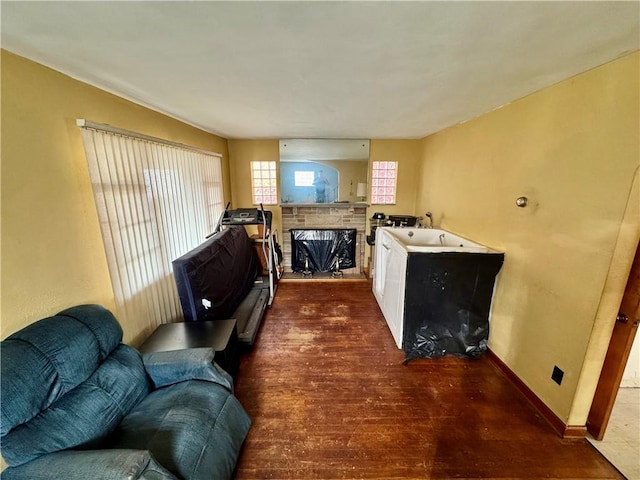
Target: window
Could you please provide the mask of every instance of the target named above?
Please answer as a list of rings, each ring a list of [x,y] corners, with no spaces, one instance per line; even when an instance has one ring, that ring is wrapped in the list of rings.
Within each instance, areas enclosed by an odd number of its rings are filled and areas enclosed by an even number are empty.
[[[314,187],[314,175],[315,177],[314,171],[294,171],[294,186],[299,187]]]
[[[276,161],[251,161],[251,172],[253,199],[253,204],[277,205],[277,190],[276,165]]]
[[[372,164],[372,179],[371,204],[395,204],[397,175],[397,167],[398,163],[394,161],[374,161]]]
[[[107,259],[118,315],[123,321],[155,327],[161,323],[179,320],[183,316],[173,276],[172,261],[200,244],[208,234],[214,231],[223,209],[223,196],[222,175],[219,155],[102,125],[79,120]]]

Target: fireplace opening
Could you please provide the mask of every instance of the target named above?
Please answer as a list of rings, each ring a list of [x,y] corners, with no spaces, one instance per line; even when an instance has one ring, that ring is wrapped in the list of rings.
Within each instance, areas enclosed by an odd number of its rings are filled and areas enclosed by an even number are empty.
[[[334,275],[342,276],[342,270],[356,267],[356,257],[357,229],[290,229],[292,249],[291,266],[293,271],[309,276],[317,272],[330,272]]]

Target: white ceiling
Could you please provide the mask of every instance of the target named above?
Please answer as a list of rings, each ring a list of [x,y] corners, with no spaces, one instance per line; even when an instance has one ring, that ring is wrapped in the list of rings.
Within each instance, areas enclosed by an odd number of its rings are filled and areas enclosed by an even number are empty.
[[[535,91],[639,49],[640,2],[628,2],[355,2],[224,2],[202,1],[176,2],[13,2],[1,1],[1,47],[124,97],[227,138],[418,138],[492,110]]]

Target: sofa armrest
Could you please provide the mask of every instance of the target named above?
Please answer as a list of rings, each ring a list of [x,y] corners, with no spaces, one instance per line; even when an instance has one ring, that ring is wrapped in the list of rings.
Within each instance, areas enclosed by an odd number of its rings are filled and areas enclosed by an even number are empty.
[[[22,465],[5,469],[1,475],[1,480],[48,480],[52,478],[70,480],[85,480],[90,478],[105,480],[137,479],[144,480],[176,480],[176,477],[158,463],[148,450],[111,449],[103,450],[67,450],[45,455]]]
[[[188,380],[202,380],[216,383],[231,391],[233,390],[233,378],[214,362],[215,352],[212,348],[191,348],[180,350],[161,352],[152,352],[143,354],[143,361],[145,368],[153,383],[155,388],[158,388]]]

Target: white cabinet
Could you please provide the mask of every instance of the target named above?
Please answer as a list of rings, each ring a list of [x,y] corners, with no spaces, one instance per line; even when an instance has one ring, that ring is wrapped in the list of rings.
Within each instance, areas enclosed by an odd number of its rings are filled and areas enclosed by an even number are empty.
[[[376,237],[375,262],[376,266],[373,284],[373,292],[382,311],[397,346],[401,349],[403,345],[404,306],[407,258],[407,251],[384,230],[376,229]]]

